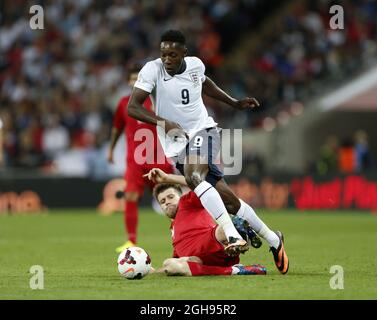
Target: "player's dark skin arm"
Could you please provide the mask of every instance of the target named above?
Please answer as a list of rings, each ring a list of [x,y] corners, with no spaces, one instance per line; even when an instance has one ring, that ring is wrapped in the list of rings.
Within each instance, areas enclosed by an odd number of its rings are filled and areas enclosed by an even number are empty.
[[[204,94],[219,101],[223,102],[237,109],[244,110],[242,109],[258,107],[259,103],[255,98],[251,98],[247,97],[243,99],[239,100],[235,99],[230,96],[215,84],[213,80],[206,76],[206,80],[204,82],[202,86],[202,90]]]
[[[128,115],[138,120],[149,124],[156,125],[162,125],[163,122],[165,126],[165,132],[167,133],[171,130],[176,129],[183,130],[180,125],[174,122],[165,119],[158,116],[152,112],[143,107],[144,102],[149,95],[149,93],[141,89],[134,87],[132,92],[128,106]]]

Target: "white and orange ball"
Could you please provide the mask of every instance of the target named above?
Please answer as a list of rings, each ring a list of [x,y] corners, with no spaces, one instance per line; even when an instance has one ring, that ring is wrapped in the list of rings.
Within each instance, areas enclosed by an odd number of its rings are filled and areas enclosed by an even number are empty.
[[[151,268],[151,261],[150,257],[146,251],[142,248],[138,247],[129,247],[122,252],[118,257],[117,263],[118,265],[118,270],[120,274],[124,277],[128,279],[140,279],[146,276],[150,272]]]

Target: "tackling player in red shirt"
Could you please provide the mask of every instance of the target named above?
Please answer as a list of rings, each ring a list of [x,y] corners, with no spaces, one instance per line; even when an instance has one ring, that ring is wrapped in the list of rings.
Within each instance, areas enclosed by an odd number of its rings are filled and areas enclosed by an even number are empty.
[[[137,243],[138,201],[142,196],[146,186],[153,188],[154,183],[143,179],[143,175],[156,167],[161,169],[166,172],[173,173],[173,168],[171,164],[166,158],[157,137],[155,126],[146,124],[128,116],[127,108],[130,96],[125,96],[119,102],[113,120],[113,125],[111,133],[111,140],[108,155],[108,162],[113,164],[113,154],[117,141],[124,130],[125,135],[127,155],[126,160],[126,168],[124,178],[126,182],[125,191],[124,223],[128,236],[128,240],[122,245],[116,248],[116,252],[121,252],[128,247],[133,246]],[[132,87],[137,79],[141,66],[135,65],[129,70],[128,77],[128,84]],[[153,111],[153,106],[150,99],[147,99],[144,106],[147,110]]]
[[[167,259],[163,262],[163,267],[155,271],[169,275],[197,276],[208,275],[266,275],[266,268],[258,264],[246,266],[239,264],[239,252],[232,256],[227,255],[224,250],[228,242],[223,229],[213,219],[203,206],[196,194],[192,191],[184,195],[179,185],[171,184],[159,184],[154,189],[154,194],[166,216],[172,220],[171,226],[173,249],[173,258]]]
[[[157,184],[154,190],[154,194],[162,209],[167,216],[174,220],[173,239],[173,245],[175,249],[174,257],[180,257],[166,260],[163,268],[157,271],[169,273],[172,270],[178,274],[187,275],[224,274],[220,272],[230,272],[229,265],[224,255],[224,248],[218,245],[218,241],[226,245],[228,243],[227,238],[223,238],[224,234],[222,228],[217,228],[213,221],[208,220],[208,211],[205,210],[198,198],[192,194],[184,195],[179,199],[181,194],[179,186],[186,186],[187,184],[184,176],[164,173],[161,169],[155,168],[143,176]],[[232,222],[240,234],[245,240],[249,239],[251,244],[257,248],[261,245],[256,246],[258,238],[250,224],[251,216],[243,214],[238,214],[232,217]],[[280,244],[276,252],[271,250],[274,258],[275,265],[281,274],[287,274],[289,267],[289,260],[284,245],[284,235],[279,231],[274,232],[280,238]],[[241,267],[232,265],[232,273],[241,272],[236,274],[254,274],[256,268],[263,268],[262,266],[256,265],[245,267]],[[225,270],[214,269],[193,265],[193,270],[190,261],[192,256],[205,265],[208,263],[213,264],[220,263],[222,267],[229,268]],[[172,187],[167,191],[165,185]],[[223,232],[219,234],[219,229]],[[278,255],[274,254],[278,251]],[[210,231],[214,228],[215,231]],[[182,210],[184,214],[180,213]]]

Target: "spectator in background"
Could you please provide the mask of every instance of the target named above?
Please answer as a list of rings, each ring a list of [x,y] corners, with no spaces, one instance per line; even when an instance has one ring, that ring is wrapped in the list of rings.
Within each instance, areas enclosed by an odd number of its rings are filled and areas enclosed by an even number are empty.
[[[29,26],[30,15],[28,1],[3,0],[0,30],[0,101],[3,124],[4,152],[7,166],[19,165],[19,152],[33,153],[34,149],[18,150],[24,135],[20,133],[29,129],[31,113],[42,118],[51,113],[59,113],[62,124],[68,131],[70,140],[83,139],[80,147],[89,148],[93,145],[86,140],[87,132],[92,142],[100,129],[99,122],[111,124],[111,117],[104,117],[105,111],[112,111],[120,97],[129,94],[122,68],[136,61],[145,61],[157,54],[156,45],[161,31],[167,28],[181,29],[190,35],[189,51],[198,56],[207,63],[210,75],[230,91],[241,96],[248,92],[258,92],[258,100],[262,101],[263,108],[252,114],[235,113],[217,104],[213,111],[222,127],[234,127],[261,126],[265,116],[274,116],[293,102],[302,100],[321,92],[321,87],[329,88],[329,80],[338,85],[375,60],[377,49],[377,1],[342,0],[345,10],[346,30],[330,30],[328,25],[330,1],[291,1],[289,10],[284,10],[284,2],[271,6],[269,1],[255,0],[155,1],[119,0],[97,1],[92,0],[62,1],[44,0],[43,5],[45,12],[45,30],[31,30]],[[271,18],[261,25],[256,25],[256,21],[261,21],[267,16]],[[230,49],[243,55],[235,59]],[[88,100],[94,100],[99,105],[88,104]],[[272,7],[279,11],[271,14]],[[43,121],[39,129],[45,129]],[[67,145],[77,145],[76,141]]]
[[[347,138],[344,139],[340,147],[339,146],[338,138],[334,135],[328,136],[325,143],[321,148],[320,153],[320,157],[316,164],[317,174],[324,175],[338,171],[344,174],[356,173],[360,173],[364,172],[372,167],[372,156],[370,150],[369,150],[368,135],[364,130],[358,130],[353,134],[353,139]]]
[[[73,140],[70,147],[64,152],[58,152],[54,157],[53,162],[51,168],[54,172],[65,175],[65,176],[76,177],[86,176],[88,173],[88,166],[86,156],[86,150],[81,148]]]
[[[354,136],[354,140],[355,146],[354,144],[355,160],[355,168],[356,172],[363,172],[366,170],[371,168],[372,164],[371,154],[369,149],[368,138],[368,134],[363,130],[359,130],[355,132]]]
[[[60,152],[64,151],[69,147],[70,141],[69,133],[66,127],[62,126],[60,122],[60,115],[52,113],[47,118],[47,126],[44,131],[42,137],[42,148],[45,153],[49,158],[52,161]]]
[[[104,146],[99,136],[97,134],[95,141],[93,145],[87,152],[86,157],[87,167],[89,171],[88,173],[91,178],[95,180],[105,180],[111,175],[109,166],[106,160],[106,151]]]
[[[36,141],[36,124],[34,124],[29,126],[26,130],[20,132],[19,137],[19,143],[18,148],[19,148],[17,160],[17,166],[23,166],[21,167],[31,168],[40,167],[44,162],[44,156],[41,152]]]
[[[14,122],[14,120],[9,112],[5,109],[0,111],[2,111],[0,115],[1,116],[2,126],[1,132],[2,138],[2,147],[1,145],[3,156],[2,154],[3,161],[3,165],[14,165],[17,157],[17,137]]]
[[[320,148],[320,155],[319,159],[316,164],[316,170],[319,175],[325,175],[331,173],[338,172],[338,160],[339,144],[337,136],[331,135],[326,138],[325,144]]]
[[[340,148],[339,149],[339,157],[338,159],[339,169],[341,173],[346,174],[352,173],[355,171],[356,165],[356,161],[353,142],[352,143],[352,139],[348,138],[344,139]]]

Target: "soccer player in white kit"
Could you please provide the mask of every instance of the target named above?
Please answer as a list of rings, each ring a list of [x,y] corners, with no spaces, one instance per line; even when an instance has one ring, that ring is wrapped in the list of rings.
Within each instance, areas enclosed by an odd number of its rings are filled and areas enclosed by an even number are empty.
[[[128,114],[140,121],[156,125],[158,135],[166,156],[175,160],[177,169],[183,174],[190,189],[196,193],[204,207],[223,229],[229,243],[225,250],[230,255],[248,250],[248,244],[239,234],[232,223],[228,213],[244,217],[258,234],[269,242],[277,267],[286,272],[288,268],[288,261],[284,249],[282,235],[271,231],[256,215],[252,208],[244,202],[239,200],[223,179],[223,174],[219,167],[214,163],[220,149],[220,130],[214,120],[208,114],[202,99],[202,92],[208,96],[225,103],[237,109],[246,109],[260,106],[255,98],[234,99],[218,87],[205,73],[205,66],[199,58],[187,56],[187,50],[184,36],[180,31],[170,30],[161,35],[160,50],[160,58],[146,63],[138,75],[138,79],[134,86],[128,107]],[[150,95],[155,108],[155,115],[142,107],[144,100]]]

